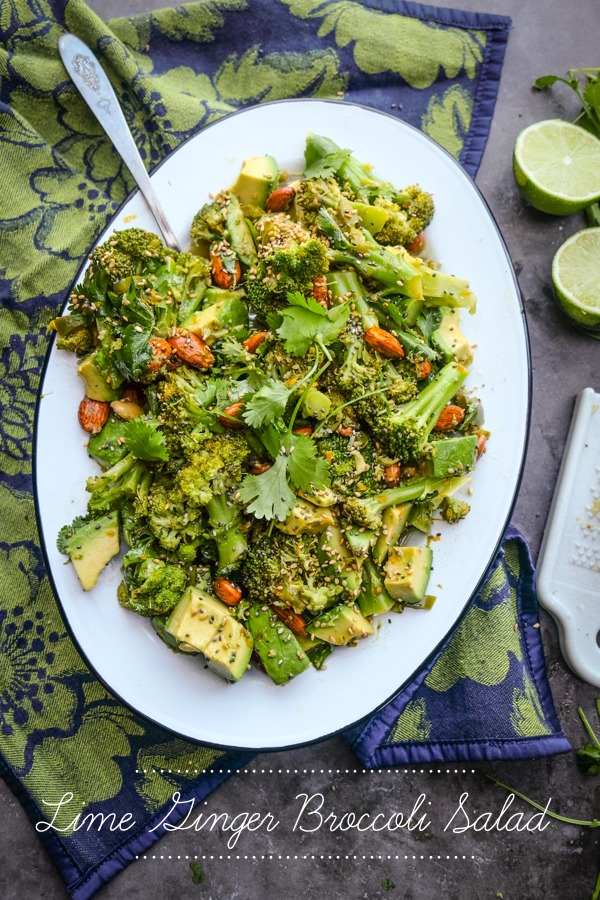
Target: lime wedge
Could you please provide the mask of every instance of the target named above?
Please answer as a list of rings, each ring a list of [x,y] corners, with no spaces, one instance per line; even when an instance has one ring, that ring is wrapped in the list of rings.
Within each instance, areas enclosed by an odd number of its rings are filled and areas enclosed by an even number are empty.
[[[575,233],[564,242],[555,255],[552,265],[552,278],[557,299],[561,307],[573,321],[584,328],[595,337],[600,338],[600,227],[584,229]]]
[[[562,120],[545,120],[531,125],[523,130],[516,139],[513,157],[513,169],[516,182],[524,198],[537,210],[556,215],[565,215],[580,211],[600,198],[600,140],[579,126]]]

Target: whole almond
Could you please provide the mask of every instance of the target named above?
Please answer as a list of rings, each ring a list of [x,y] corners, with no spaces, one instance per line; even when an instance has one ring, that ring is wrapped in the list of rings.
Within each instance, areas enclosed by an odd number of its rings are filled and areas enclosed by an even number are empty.
[[[329,291],[327,279],[325,275],[319,276],[313,281],[312,294],[313,297],[318,303],[326,308],[329,308]]]
[[[155,337],[151,337],[149,341],[150,348],[154,357],[148,365],[148,372],[155,372],[163,366],[169,358],[172,352],[172,349],[169,343],[164,339]]]
[[[254,353],[259,346],[264,342],[269,333],[268,331],[260,331],[252,334],[247,339],[243,341],[242,346],[247,352]]]
[[[179,358],[192,367],[206,369],[210,368],[214,363],[215,359],[212,353],[204,341],[196,335],[186,330],[180,330],[170,337],[168,340],[169,345]]]
[[[244,428],[244,423],[240,416],[241,411],[245,405],[241,400],[224,409],[219,417],[219,422],[227,428],[234,430]]]
[[[274,605],[273,609],[276,615],[296,636],[303,637],[307,637],[306,624],[300,615],[296,613],[291,609]]]
[[[437,432],[442,432],[449,431],[458,426],[463,420],[465,416],[465,412],[463,408],[453,404],[447,404],[442,410],[433,430]]]
[[[405,354],[402,346],[396,337],[388,331],[376,326],[371,326],[365,333],[365,339],[367,343],[381,355],[387,358],[403,358]]]
[[[228,606],[235,606],[242,600],[242,591],[236,584],[222,577],[213,580],[213,588],[217,597]]]
[[[271,212],[280,212],[288,209],[295,197],[296,193],[295,189],[290,185],[277,188],[269,195],[266,202],[266,209]]]
[[[225,266],[221,254],[216,252],[212,252],[210,257],[211,261],[211,271],[213,280],[217,286],[226,289],[230,289],[234,287],[241,278],[241,268],[239,263],[236,258],[234,265],[234,271],[230,272]]]
[[[384,470],[384,479],[388,487],[396,487],[400,479],[401,470],[399,463],[393,463],[386,466]]]
[[[108,402],[90,399],[86,396],[80,401],[78,412],[78,417],[81,427],[88,433],[94,435],[100,432],[107,420],[109,415],[110,407]]]

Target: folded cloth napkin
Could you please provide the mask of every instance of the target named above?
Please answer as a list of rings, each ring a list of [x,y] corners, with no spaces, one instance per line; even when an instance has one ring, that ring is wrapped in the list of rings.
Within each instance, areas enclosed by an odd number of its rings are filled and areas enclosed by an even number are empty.
[[[53,805],[70,792],[68,822],[76,812],[131,813],[138,825],[134,831],[39,831],[74,898],[87,898],[157,838],[150,831],[175,790],[200,801],[249,756],[196,746],[158,728],[122,706],[87,669],[65,629],[46,573],[35,520],[32,481],[32,438],[37,393],[48,342],[46,326],[60,310],[85,255],[132,188],[132,179],[70,82],[57,55],[57,39],[65,30],[77,34],[98,54],[115,87],[148,168],[154,167],[187,136],[223,115],[250,104],[288,97],[344,97],[389,112],[421,128],[446,148],[474,175],[482,156],[493,111],[510,22],[503,17],[467,13],[386,0],[214,0],[104,24],[79,0],[10,0],[0,22],[0,298],[0,547],[3,591],[0,600],[0,771],[17,793],[33,822],[48,820]],[[396,701],[348,737],[366,767],[440,759],[514,757],[568,750],[557,723],[545,675],[528,559],[520,541],[513,537],[455,636],[430,668]]]

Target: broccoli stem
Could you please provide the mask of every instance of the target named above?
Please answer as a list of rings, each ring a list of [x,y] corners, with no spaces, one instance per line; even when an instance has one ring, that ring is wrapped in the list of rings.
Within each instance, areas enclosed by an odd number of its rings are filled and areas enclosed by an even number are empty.
[[[237,567],[240,561],[247,553],[248,545],[246,535],[239,530],[243,520],[241,509],[229,499],[227,492],[214,497],[207,503],[206,508],[209,520],[217,546],[218,558],[218,571],[225,573]]]
[[[86,488],[91,495],[88,504],[88,510],[93,511],[99,511],[117,508],[127,499],[138,495],[140,491],[147,496],[152,477],[146,465],[130,452],[100,476],[88,479]]]

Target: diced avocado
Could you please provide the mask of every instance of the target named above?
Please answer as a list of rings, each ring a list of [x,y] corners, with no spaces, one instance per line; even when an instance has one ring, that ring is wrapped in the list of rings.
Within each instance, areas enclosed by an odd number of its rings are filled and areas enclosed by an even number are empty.
[[[81,360],[77,368],[77,372],[83,380],[85,385],[85,395],[91,399],[95,400],[108,402],[118,399],[119,395],[119,391],[117,387],[112,387],[111,383],[107,382],[107,377],[98,366],[96,362],[97,351],[92,351]]]
[[[236,326],[248,324],[248,310],[243,300],[244,292],[240,290],[236,291],[220,290],[217,295],[218,299],[209,305],[205,305],[182,323],[182,327],[193,333],[210,345],[226,335],[230,329]],[[209,289],[206,295],[206,300],[211,300],[214,295]]]
[[[221,677],[231,682],[238,681],[243,675],[248,667],[254,646],[254,642],[250,634],[244,626],[230,615],[225,615],[217,632],[203,651],[210,670]]]
[[[217,633],[229,611],[228,607],[220,601],[195,586],[190,586],[169,616],[165,625],[166,631],[172,635],[179,643],[181,649],[203,652],[213,638]]]
[[[250,608],[245,624],[254,640],[254,647],[267,673],[276,684],[283,684],[310,667],[310,661],[292,631],[285,626],[268,607],[264,607],[258,604],[253,604]]]
[[[351,596],[356,596],[360,588],[361,580],[360,568],[362,563],[354,557],[343,532],[339,525],[335,524],[328,527],[323,533],[319,541],[317,556],[322,569],[323,575],[333,580],[338,579],[343,589]]]
[[[424,600],[431,571],[433,555],[431,547],[403,546],[394,548],[389,555],[385,565],[385,586],[391,597],[409,604],[419,604]]]
[[[305,500],[299,498],[285,520],[275,523],[277,528],[284,533],[293,535],[306,533],[317,534],[322,532],[335,523],[333,513],[329,508],[316,506]]]
[[[338,496],[329,488],[326,487],[310,493],[299,490],[297,492],[301,497],[319,507],[329,507],[334,505],[339,502]]]
[[[430,534],[433,523],[434,512],[438,504],[438,498],[429,499],[419,503],[415,503],[412,507],[409,514],[407,523],[409,527],[420,531],[424,534]]]
[[[238,257],[245,265],[250,266],[257,260],[257,252],[253,237],[237,198],[234,194],[229,194],[229,202],[226,208],[226,226],[232,248]]]
[[[88,454],[104,468],[109,468],[124,457],[128,451],[123,441],[119,442],[119,437],[122,439],[127,422],[111,413],[106,423],[98,434],[91,435],[88,442]]]
[[[240,203],[265,208],[266,200],[278,182],[279,171],[276,160],[270,155],[252,157],[246,159],[236,181],[229,190],[239,199]]]
[[[473,361],[473,351],[467,339],[460,329],[460,309],[443,307],[440,311],[441,315],[439,326],[431,333],[431,344],[441,352],[445,363],[455,360],[460,363],[467,366]]]
[[[361,591],[357,599],[358,605],[362,614],[367,617],[387,612],[393,606],[394,602],[385,587],[383,576],[376,565],[371,559],[367,559],[363,567]]]
[[[376,535],[374,531],[358,526],[353,525],[345,529],[345,536],[355,557],[359,559],[366,557],[371,547],[374,543],[376,539]]]
[[[369,232],[375,236],[384,226],[388,218],[388,214],[384,208],[374,206],[360,202],[353,203],[354,210],[358,213],[359,219],[359,223]]]
[[[475,466],[477,450],[477,435],[461,435],[461,436],[431,441],[432,454],[428,464],[432,475],[442,477],[460,475],[469,471]]]
[[[65,548],[72,562],[83,589],[87,591],[94,587],[102,571],[108,563],[120,550],[119,522],[118,511],[112,511],[101,517],[87,522],[74,530],[65,543]]]
[[[374,545],[372,555],[375,562],[379,565],[383,564],[390,550],[396,544],[406,525],[411,508],[411,504],[407,503],[385,509],[382,515],[382,519],[383,527]]]
[[[333,645],[344,645],[356,639],[371,635],[375,632],[371,624],[354,605],[339,604],[312,620],[307,627],[308,632]]]
[[[179,646],[178,642],[166,629],[166,617],[162,616],[153,616],[150,621],[154,629],[163,642],[174,652],[191,652],[195,653],[198,651],[186,651]]]
[[[307,655],[312,665],[315,669],[320,670],[324,667],[325,662],[333,650],[333,646],[324,642],[315,642],[315,645],[307,651]]]

